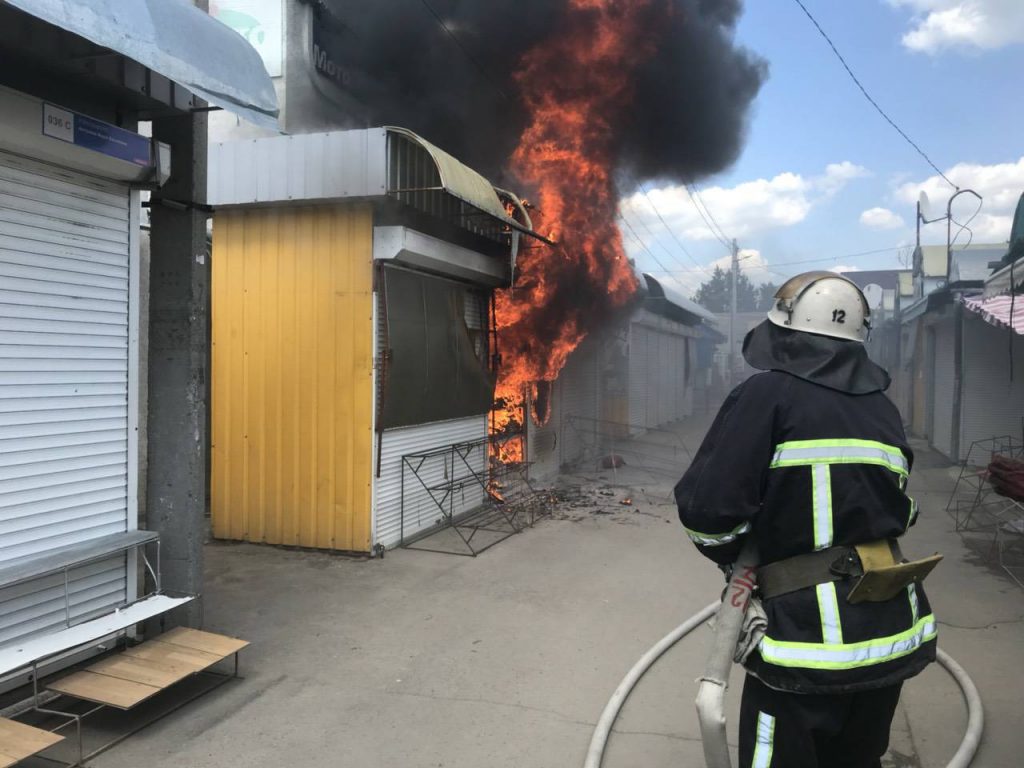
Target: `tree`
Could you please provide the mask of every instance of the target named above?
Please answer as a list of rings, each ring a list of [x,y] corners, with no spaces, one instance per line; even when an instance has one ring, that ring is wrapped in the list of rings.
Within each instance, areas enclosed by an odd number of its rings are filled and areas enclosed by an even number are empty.
[[[711,312],[722,313],[729,312],[731,307],[731,269],[727,271],[716,266],[710,278],[700,285],[693,299]],[[763,283],[759,290],[741,270],[737,277],[737,312],[750,312],[757,311],[761,305],[760,292],[766,289],[770,289],[769,297],[774,295],[776,288]]]
[[[774,297],[778,290],[778,286],[770,282],[768,283],[762,283],[757,290],[757,310],[766,312],[770,310],[774,304]]]

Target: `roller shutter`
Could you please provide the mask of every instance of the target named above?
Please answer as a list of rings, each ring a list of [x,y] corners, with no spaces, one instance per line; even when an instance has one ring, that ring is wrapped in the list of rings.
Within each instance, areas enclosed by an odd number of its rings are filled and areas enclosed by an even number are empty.
[[[128,527],[128,451],[129,191],[127,187],[0,152],[0,564],[124,530]],[[61,576],[0,590],[0,644],[63,625],[66,617]],[[100,614],[127,600],[126,564],[124,555],[71,572],[71,623]]]
[[[1012,338],[1014,375],[1011,381],[1011,330],[993,326],[967,312],[964,327],[964,379],[962,393],[962,407],[961,458],[966,458],[971,442],[1009,435],[1019,440],[1022,436],[1024,409],[1024,337],[1014,334]]]
[[[952,428],[954,415],[953,410],[953,399],[955,379],[955,334],[953,321],[946,320],[935,325],[934,346],[932,421],[931,437],[933,446],[944,455],[951,458]]]

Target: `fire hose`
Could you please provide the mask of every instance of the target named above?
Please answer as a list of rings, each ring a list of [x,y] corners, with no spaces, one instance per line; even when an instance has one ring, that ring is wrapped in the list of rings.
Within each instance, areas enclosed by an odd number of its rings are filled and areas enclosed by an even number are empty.
[[[697,707],[707,768],[731,768],[731,759],[727,743],[724,698],[734,650],[743,622],[747,603],[754,585],[756,556],[750,548],[744,550],[734,568],[724,599],[710,604],[681,624],[645,653],[623,679],[608,702],[596,724],[583,768],[600,768],[612,727],[633,688],[660,657],[682,639],[717,614],[715,637],[710,657],[698,690]],[[966,768],[971,765],[980,743],[984,725],[983,706],[976,686],[961,666],[943,650],[937,649],[937,660],[960,687],[968,712],[967,729],[959,747],[945,768]]]

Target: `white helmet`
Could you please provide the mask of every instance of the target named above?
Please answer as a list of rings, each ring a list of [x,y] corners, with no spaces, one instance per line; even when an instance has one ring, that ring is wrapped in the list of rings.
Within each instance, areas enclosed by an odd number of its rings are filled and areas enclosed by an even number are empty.
[[[870,334],[870,308],[860,288],[846,277],[836,273],[825,271],[812,271],[795,276],[782,285],[775,295],[775,304],[768,314],[768,319],[777,326],[836,338],[864,342]]]

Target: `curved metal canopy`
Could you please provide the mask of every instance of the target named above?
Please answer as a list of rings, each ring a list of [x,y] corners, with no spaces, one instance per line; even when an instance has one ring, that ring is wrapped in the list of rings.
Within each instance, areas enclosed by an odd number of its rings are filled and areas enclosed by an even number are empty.
[[[276,131],[279,111],[275,90],[258,53],[238,34],[185,0],[4,0],[7,4],[41,20],[123,55],[164,76],[212,104],[219,106],[253,123]]]
[[[699,304],[687,298],[673,288],[667,286],[648,273],[642,273],[650,296],[656,299],[661,299],[681,310],[703,320],[713,322],[717,319],[714,314]]]
[[[494,187],[487,179],[446,152],[410,130],[388,125],[386,129],[389,133],[401,135],[423,148],[432,158],[437,168],[442,185],[449,194],[496,218],[514,223],[506,208],[501,202]]]

